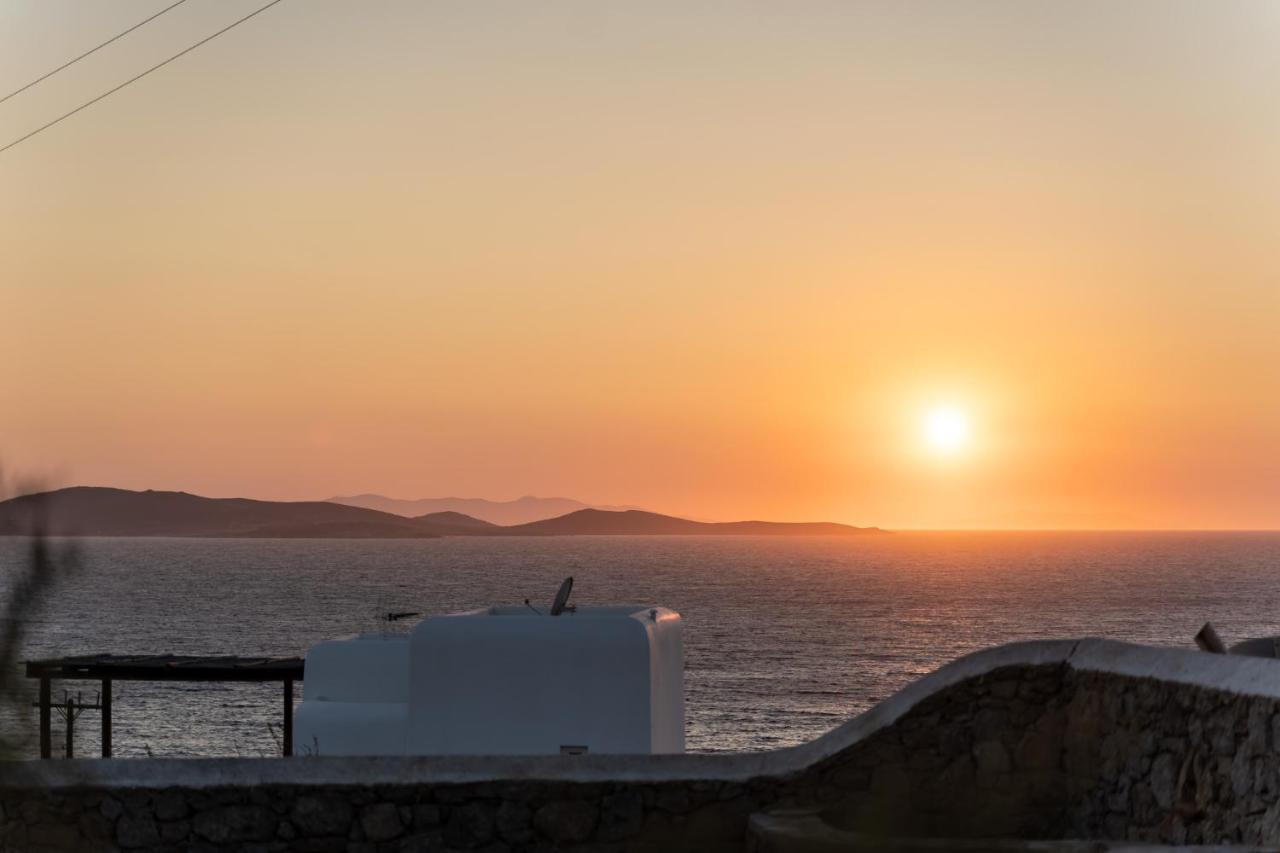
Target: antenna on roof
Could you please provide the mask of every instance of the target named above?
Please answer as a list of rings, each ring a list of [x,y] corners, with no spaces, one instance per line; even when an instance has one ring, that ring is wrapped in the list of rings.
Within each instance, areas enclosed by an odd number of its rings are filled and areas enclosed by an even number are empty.
[[[567,609],[572,613],[576,608],[567,604],[569,598],[572,591],[574,580],[572,576],[568,576],[562,583],[555,597],[549,614],[556,617]]]
[[[392,622],[420,615],[422,614],[419,612],[388,612],[383,617],[385,621]]]

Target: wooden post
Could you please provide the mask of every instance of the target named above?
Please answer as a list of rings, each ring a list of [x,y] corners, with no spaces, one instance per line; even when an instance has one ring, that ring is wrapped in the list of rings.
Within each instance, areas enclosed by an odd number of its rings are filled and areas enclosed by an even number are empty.
[[[284,709],[282,754],[287,757],[293,756],[293,679],[285,679],[283,690]]]
[[[112,679],[103,679],[101,694],[101,754],[105,759],[112,756]]]
[[[65,719],[66,724],[65,729],[65,757],[69,759],[74,757],[73,737],[76,705],[75,699],[68,695],[65,702],[65,710],[66,714]]]
[[[40,675],[39,701],[40,755],[42,759],[51,759],[51,682],[48,675]]]

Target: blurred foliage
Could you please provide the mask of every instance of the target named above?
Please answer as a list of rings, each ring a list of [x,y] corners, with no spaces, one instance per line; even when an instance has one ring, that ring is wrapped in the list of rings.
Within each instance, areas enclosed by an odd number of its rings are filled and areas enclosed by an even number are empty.
[[[3,598],[0,602],[0,702],[17,705],[12,714],[6,708],[3,717],[12,724],[0,730],[0,759],[30,758],[35,732],[30,720],[32,714],[21,661],[28,627],[44,608],[58,582],[79,567],[81,555],[72,541],[53,539],[46,534],[48,527],[41,504],[37,500],[29,517],[29,528],[25,530],[26,544],[23,555],[0,567],[4,575]],[[0,500],[15,494],[33,494],[40,491],[32,482],[10,491],[0,471]]]

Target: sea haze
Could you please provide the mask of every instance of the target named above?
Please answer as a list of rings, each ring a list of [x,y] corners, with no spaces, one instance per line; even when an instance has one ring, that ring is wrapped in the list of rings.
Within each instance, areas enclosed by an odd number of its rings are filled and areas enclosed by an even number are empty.
[[[681,611],[685,620],[688,749],[695,751],[760,750],[809,740],[898,690],[911,680],[964,653],[1013,640],[1091,636],[1187,647],[1202,622],[1211,619],[1228,642],[1280,632],[1280,533],[899,533],[874,537],[542,537],[399,540],[78,539],[85,567],[57,589],[48,608],[32,623],[26,657],[102,652],[135,653],[300,655],[316,641],[375,627],[377,614],[392,610],[452,611],[530,599],[547,604],[563,576],[575,575],[577,603],[658,603]],[[116,755],[260,755],[277,750],[269,724],[280,725],[279,686],[117,683],[114,713]],[[97,750],[97,716],[87,711],[76,728],[80,755]],[[6,585],[27,546],[26,539],[0,538]],[[91,699],[96,684],[67,682],[54,687],[83,691]],[[34,716],[15,722],[11,704],[2,724],[35,727]],[[55,747],[61,747],[61,721],[55,717]]]

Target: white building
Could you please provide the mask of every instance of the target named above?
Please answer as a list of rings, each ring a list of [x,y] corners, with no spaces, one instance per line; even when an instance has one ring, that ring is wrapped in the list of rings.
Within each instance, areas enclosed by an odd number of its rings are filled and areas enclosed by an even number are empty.
[[[425,619],[407,636],[369,635],[321,643],[307,652],[303,700],[295,715],[295,736],[299,754],[344,755],[541,754],[572,753],[679,753],[684,749],[683,656],[680,615],[664,608],[635,606],[579,607],[556,616],[538,614],[527,607],[498,607]]]

